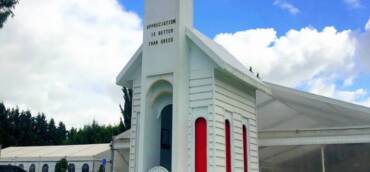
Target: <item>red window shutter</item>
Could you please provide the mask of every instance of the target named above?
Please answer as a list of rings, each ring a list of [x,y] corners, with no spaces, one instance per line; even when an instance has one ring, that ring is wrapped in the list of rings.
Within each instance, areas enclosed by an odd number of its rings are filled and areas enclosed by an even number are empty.
[[[205,119],[204,118],[200,118],[196,120],[195,125],[195,172],[207,172],[207,124]]]
[[[225,134],[226,156],[226,172],[231,172],[231,152],[230,143],[231,145],[230,140],[230,124],[228,120],[226,120],[225,123]]]
[[[247,148],[248,150],[247,143],[248,143],[247,136],[247,132],[246,127],[247,126],[243,125],[243,150],[244,166],[244,172],[248,172],[248,159]]]

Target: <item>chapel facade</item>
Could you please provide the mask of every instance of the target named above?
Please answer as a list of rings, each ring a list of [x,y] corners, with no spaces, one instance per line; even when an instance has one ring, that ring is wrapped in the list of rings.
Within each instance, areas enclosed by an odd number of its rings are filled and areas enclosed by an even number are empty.
[[[126,87],[133,89],[133,104],[129,162],[129,172],[145,172],[153,170],[179,172],[216,172],[221,171],[232,172],[255,172],[259,171],[258,157],[256,103],[256,90],[269,94],[270,90],[255,74],[245,67],[234,57],[222,47],[193,28],[193,0],[145,0],[143,43],[117,77],[117,84]]]

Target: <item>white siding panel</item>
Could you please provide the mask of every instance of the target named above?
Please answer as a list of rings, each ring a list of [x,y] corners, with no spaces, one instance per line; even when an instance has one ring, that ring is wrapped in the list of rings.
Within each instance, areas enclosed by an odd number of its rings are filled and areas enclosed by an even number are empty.
[[[229,83],[225,82],[218,78],[216,78],[215,83],[215,92],[214,96],[215,104],[215,111],[216,115],[215,118],[216,132],[217,132],[215,140],[217,140],[219,143],[215,145],[217,147],[216,151],[217,159],[216,171],[220,171],[225,170],[225,158],[224,131],[225,111],[232,112],[232,123],[231,121],[232,129],[232,161],[233,171],[238,172],[243,172],[244,168],[242,133],[243,119],[248,119],[249,123],[248,128],[249,132],[248,135],[249,151],[248,155],[249,165],[249,171],[254,172],[258,171],[258,152],[256,128],[256,121],[255,98],[247,93],[247,91],[238,89]]]
[[[225,171],[226,162],[225,157],[225,115],[231,113],[231,125],[232,153],[233,172],[243,172],[244,168],[243,158],[242,127],[246,119],[251,122],[248,126],[249,160],[249,172],[258,172],[258,153],[256,127],[256,113],[255,96],[250,88],[241,88],[241,85],[235,86],[231,84],[234,82],[226,82],[227,78],[215,76],[214,63],[198,48],[191,44],[190,49],[190,64],[189,97],[190,104],[189,111],[192,113],[192,109],[204,107],[210,108],[207,115],[208,135],[208,151],[209,171]],[[189,127],[193,127],[194,120],[199,116],[195,114],[190,114],[188,123]],[[189,159],[193,161],[193,154],[194,148],[193,143],[189,143]],[[192,129],[188,136],[192,141],[194,136]],[[194,166],[194,162],[189,162],[188,165]],[[191,167],[189,171],[194,171]]]
[[[217,142],[214,130],[215,130],[215,125],[214,118],[215,120],[214,107],[214,103],[213,99],[214,95],[214,75],[213,71],[214,67],[214,63],[196,46],[194,44],[190,44],[190,61],[189,96],[189,106],[190,111],[189,118],[188,127],[192,129],[188,136],[190,141],[194,140],[194,123],[197,118],[201,115],[207,119],[207,128],[208,136],[207,138],[208,142],[207,151],[209,159],[208,160],[209,165],[208,170],[211,171],[215,171],[214,161],[216,156],[215,151],[216,147],[209,146],[214,144]],[[194,147],[193,142],[191,142],[188,147],[189,151],[189,160],[194,160]],[[201,114],[194,109],[202,109],[209,112],[205,114],[203,113]],[[194,162],[192,161],[187,163],[192,167],[194,167]],[[195,171],[193,168],[189,168],[189,172]]]
[[[129,172],[135,172],[135,167],[137,166],[136,153],[137,138],[138,132],[137,134],[138,128],[138,123],[139,117],[138,119],[138,114],[140,114],[140,109],[141,93],[141,89],[140,82],[134,81],[133,96],[133,104],[132,115],[131,124],[130,147],[129,168]]]

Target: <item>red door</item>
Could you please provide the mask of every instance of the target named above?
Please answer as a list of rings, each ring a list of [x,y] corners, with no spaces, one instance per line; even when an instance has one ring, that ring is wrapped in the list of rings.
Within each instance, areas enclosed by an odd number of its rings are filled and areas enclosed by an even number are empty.
[[[247,148],[248,150],[247,145],[247,132],[246,127],[247,126],[243,125],[243,150],[244,166],[244,172],[248,172],[248,159]]]
[[[207,172],[207,124],[205,119],[204,118],[200,118],[196,120],[195,125],[195,172]]]
[[[231,172],[231,156],[230,139],[230,124],[228,120],[226,120],[225,123],[225,134],[226,156],[226,172]]]

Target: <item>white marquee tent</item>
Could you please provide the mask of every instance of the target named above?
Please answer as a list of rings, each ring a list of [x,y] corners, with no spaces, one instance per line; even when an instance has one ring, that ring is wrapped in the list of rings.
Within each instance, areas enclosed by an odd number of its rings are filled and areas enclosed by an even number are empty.
[[[334,171],[338,172],[355,171],[369,171],[370,167],[369,163],[370,159],[370,108],[341,101],[300,91],[270,83],[267,84],[271,90],[271,96],[261,92],[257,92],[257,112],[259,136],[259,148],[261,168],[262,172],[299,171],[303,172],[314,171]]]
[[[87,172],[93,172],[97,171],[103,159],[106,159],[108,163],[107,164],[106,168],[109,172],[110,166],[111,150],[109,144],[92,144],[88,145],[73,145],[51,146],[38,146],[16,147],[9,147],[1,150],[0,165],[14,165],[23,167],[26,171],[31,172],[34,168],[34,172],[53,172],[55,167],[56,162],[63,158],[66,158],[69,164],[69,168],[73,168],[75,172],[80,172],[84,168],[88,168]]]

